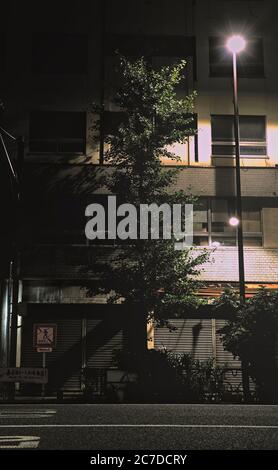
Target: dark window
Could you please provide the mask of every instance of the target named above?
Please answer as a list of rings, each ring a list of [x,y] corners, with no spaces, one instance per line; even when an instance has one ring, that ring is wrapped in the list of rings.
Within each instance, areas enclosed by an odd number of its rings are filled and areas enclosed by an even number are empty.
[[[85,153],[86,133],[86,112],[80,112],[46,111],[32,111],[30,115],[30,131],[29,152],[35,152],[80,153]]]
[[[238,73],[239,77],[256,78],[264,77],[263,42],[261,38],[251,38],[248,42],[245,50],[238,54]],[[226,47],[226,42],[227,38],[219,37],[209,37],[209,57],[210,77],[232,77],[232,57]]]
[[[145,56],[143,57],[163,56],[184,58],[195,55],[195,38],[191,37],[167,35],[163,36],[153,35],[148,36],[144,35],[128,35],[108,34],[105,39],[105,45],[106,55],[113,55],[117,49],[122,54],[132,57],[138,57]]]
[[[236,228],[231,226],[229,222],[230,218],[236,214],[236,201],[233,199],[218,199],[200,199],[197,204],[194,204],[194,244],[200,246],[210,245],[213,246],[234,246],[237,244],[236,235]],[[262,209],[260,201],[253,199],[243,198],[242,202],[243,232],[245,246],[262,246],[262,241],[261,210]]]
[[[87,35],[83,34],[46,33],[38,33],[33,35],[32,54],[32,68],[34,73],[39,74],[83,74],[87,73],[88,67],[88,46]]]
[[[201,200],[203,201],[198,201],[198,203],[194,204],[193,226],[194,232],[200,234],[200,236],[209,234],[208,233],[208,201],[206,200]]]
[[[116,51],[125,56],[131,58],[143,57],[147,61],[155,67],[165,64],[170,65],[180,61],[182,59],[186,59],[189,64],[185,70],[185,78],[178,87],[184,92],[188,88],[193,86],[193,81],[196,80],[196,53],[195,38],[182,36],[134,35],[128,35],[108,34],[105,38],[105,91],[108,100],[112,98],[116,89],[120,84],[120,78],[117,71],[118,67],[118,59],[115,55]]]
[[[265,116],[240,116],[240,154],[246,156],[266,156],[267,152],[266,139],[266,121]],[[212,115],[211,118],[212,140],[212,156],[224,156],[235,155],[234,119],[233,115]]]
[[[61,190],[55,191],[55,196],[51,194],[46,190],[39,193],[34,200],[30,201],[28,208],[28,214],[30,218],[30,236],[35,243],[44,244],[59,244],[63,245],[72,244],[78,244],[85,245],[86,243],[84,228],[85,228],[85,217],[84,215],[86,204],[83,197],[79,194],[78,198],[68,192],[66,196],[64,194],[67,189],[64,181],[61,181]],[[30,188],[31,194],[35,192]],[[44,183],[42,180],[41,184],[43,188]]]
[[[262,231],[261,210],[261,204],[255,200],[243,199],[243,232],[249,235],[260,233]]]

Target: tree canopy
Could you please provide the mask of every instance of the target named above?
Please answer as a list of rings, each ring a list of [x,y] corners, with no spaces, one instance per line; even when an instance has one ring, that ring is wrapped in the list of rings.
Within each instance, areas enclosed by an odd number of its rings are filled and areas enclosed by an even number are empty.
[[[121,86],[115,97],[115,104],[124,117],[116,133],[106,136],[108,147],[104,161],[114,166],[113,174],[106,179],[106,186],[109,192],[116,195],[121,202],[133,203],[137,208],[141,204],[188,204],[194,201],[188,190],[176,190],[175,187],[180,168],[165,167],[161,163],[161,157],[165,156],[178,163],[180,159],[169,147],[177,142],[185,143],[189,137],[196,133],[193,122],[195,92],[178,98],[176,88],[184,77],[185,62],[170,66],[163,67],[158,70],[151,67],[143,58],[133,61],[120,57]],[[200,270],[200,266],[207,260],[208,255],[204,252],[197,254],[189,247],[184,250],[175,250],[174,238],[168,240],[162,239],[132,240],[127,244],[118,245],[117,256],[111,265],[103,270],[103,285],[110,294],[110,301],[114,302],[123,299],[127,302],[140,303],[144,315],[148,318],[152,317],[159,322],[164,322],[167,317],[183,314],[188,306],[194,307],[199,303],[195,294],[200,284],[196,277]]]

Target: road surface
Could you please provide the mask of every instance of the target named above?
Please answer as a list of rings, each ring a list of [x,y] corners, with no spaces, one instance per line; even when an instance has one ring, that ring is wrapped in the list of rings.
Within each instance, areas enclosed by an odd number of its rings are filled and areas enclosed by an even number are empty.
[[[53,449],[72,449],[103,450],[116,449],[135,450],[146,449],[150,450],[201,449],[267,449],[278,450],[278,406],[242,405],[158,405],[90,404],[30,405],[0,405],[0,449],[8,448]]]

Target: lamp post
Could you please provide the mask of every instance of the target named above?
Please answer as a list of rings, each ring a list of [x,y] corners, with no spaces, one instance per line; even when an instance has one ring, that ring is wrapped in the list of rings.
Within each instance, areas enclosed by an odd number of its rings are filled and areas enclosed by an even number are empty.
[[[226,45],[228,49],[232,54],[233,70],[233,92],[234,114],[234,125],[235,145],[236,167],[236,207],[237,217],[231,217],[230,222],[231,226],[237,227],[238,258],[239,270],[239,280],[240,300],[243,305],[245,302],[245,283],[244,260],[243,230],[242,221],[242,210],[241,187],[240,160],[240,142],[239,119],[238,96],[237,58],[237,54],[244,50],[246,46],[246,42],[244,38],[238,35],[234,35],[229,38]],[[250,401],[250,390],[249,383],[248,364],[246,360],[242,360],[242,378],[244,398],[246,402]]]
[[[243,231],[242,222],[242,210],[241,187],[240,160],[240,143],[239,120],[238,97],[237,59],[237,54],[244,50],[246,42],[242,36],[234,35],[228,39],[226,46],[232,54],[233,66],[233,92],[234,114],[234,124],[235,146],[236,168],[236,206],[237,218],[233,217],[230,222],[231,225],[237,227],[238,258],[239,268],[239,283],[240,299],[243,304],[245,301],[245,284],[244,261]]]

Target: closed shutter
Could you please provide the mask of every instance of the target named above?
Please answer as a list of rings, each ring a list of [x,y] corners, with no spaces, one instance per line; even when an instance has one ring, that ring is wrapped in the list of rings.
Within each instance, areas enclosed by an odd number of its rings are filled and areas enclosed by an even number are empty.
[[[67,390],[76,391],[81,389],[81,319],[64,317],[62,318],[52,317],[47,317],[39,315],[38,317],[24,318],[22,341],[22,361],[21,365],[24,367],[42,367],[42,353],[37,353],[33,345],[33,324],[38,323],[53,323],[57,324],[57,344],[51,353],[46,353],[46,364],[49,374],[49,381],[47,387],[48,390]],[[30,386],[26,388],[35,388]]]
[[[173,331],[169,331],[168,327],[159,328],[155,327],[154,338],[155,349],[160,349],[164,348],[175,353],[184,353],[191,354],[194,359],[205,360],[213,357],[212,342],[212,334],[211,319],[171,319],[170,322],[177,329]]]
[[[87,318],[86,339],[86,365],[90,368],[109,368],[115,366],[113,359],[113,352],[117,350],[123,350],[125,339],[125,335],[123,331],[123,324],[119,316],[109,316],[101,319],[93,318]]]

